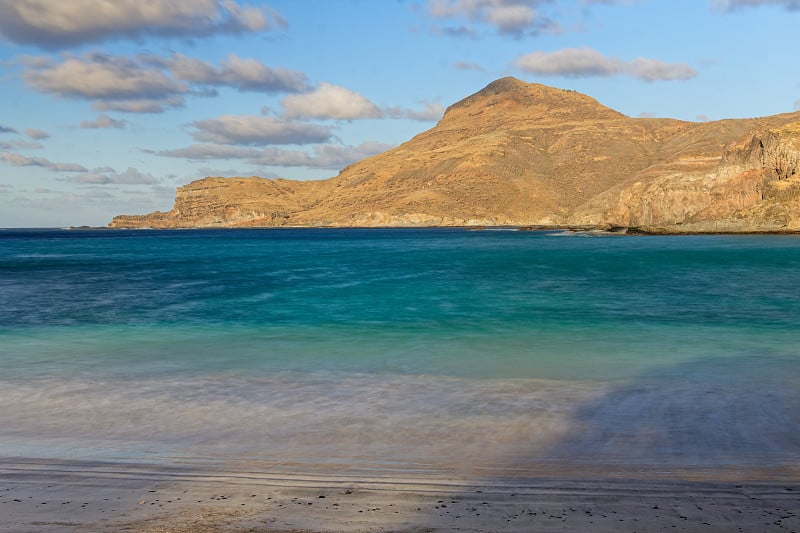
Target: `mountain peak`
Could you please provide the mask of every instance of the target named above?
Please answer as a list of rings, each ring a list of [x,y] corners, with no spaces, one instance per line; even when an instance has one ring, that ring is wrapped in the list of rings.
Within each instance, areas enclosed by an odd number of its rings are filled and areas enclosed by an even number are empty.
[[[625,115],[603,105],[592,98],[576,91],[560,89],[541,84],[525,82],[510,76],[495,80],[479,91],[448,107],[444,119],[453,118],[453,114],[461,114],[461,112],[473,113],[480,108],[486,108],[502,104],[513,108],[529,118],[533,118],[537,115],[565,120],[605,120],[625,118]]]
[[[537,84],[530,84],[511,76],[498,79],[490,83],[484,88],[476,94],[486,95],[507,93],[526,90],[531,86]]]

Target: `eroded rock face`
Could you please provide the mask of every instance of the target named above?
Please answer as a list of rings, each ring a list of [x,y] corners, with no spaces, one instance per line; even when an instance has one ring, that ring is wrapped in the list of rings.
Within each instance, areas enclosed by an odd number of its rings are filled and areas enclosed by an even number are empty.
[[[157,212],[146,215],[122,215],[114,218],[109,226],[132,228],[142,227],[165,228],[208,227],[252,227],[285,225],[293,212],[304,208],[307,204],[306,196],[314,190],[315,183],[286,180],[272,180],[255,177],[245,178],[208,177],[177,188],[174,208],[169,213]]]
[[[448,108],[438,125],[388,152],[352,164],[329,180],[307,182],[256,178],[206,178],[178,188],[174,209],[166,213],[115,217],[110,227],[346,226],[579,225],[602,226],[636,226],[664,232],[720,231],[786,231],[800,229],[799,201],[800,187],[800,112],[755,119],[692,123],[668,119],[631,119],[579,93],[503,78]]]
[[[800,227],[800,177],[798,173],[800,158],[800,122],[792,122],[771,128],[760,128],[739,141],[731,144],[722,154],[717,167],[706,171],[668,173],[651,175],[646,172],[612,188],[594,198],[576,210],[572,217],[572,222],[596,225],[617,225],[641,227],[652,231],[675,232],[700,232],[729,231],[745,232],[772,231],[795,231]]]

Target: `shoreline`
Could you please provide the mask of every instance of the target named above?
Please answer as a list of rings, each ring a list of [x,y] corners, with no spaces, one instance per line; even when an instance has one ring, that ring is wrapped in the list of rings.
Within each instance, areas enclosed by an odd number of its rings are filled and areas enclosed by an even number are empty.
[[[555,231],[610,235],[655,236],[744,235],[800,235],[800,229],[726,230],[681,230],[667,227],[645,226],[619,226],[597,225],[593,226],[557,225],[459,226],[451,226],[201,226],[155,227],[72,226],[60,228],[37,228],[42,230],[53,229],[60,229],[74,231],[89,231],[106,230],[121,231],[144,230],[156,231],[167,230],[277,230],[313,229],[354,230],[420,230],[445,229],[475,231],[485,231],[498,230],[523,232],[528,231]],[[1,228],[6,230],[23,229],[38,229],[36,228]]]
[[[800,529],[800,481],[727,481],[672,479],[575,477],[478,480],[373,477],[365,476],[300,476],[176,466],[5,458],[0,460],[0,532],[113,531],[227,532],[232,531],[294,532],[367,531],[598,531],[783,531]]]

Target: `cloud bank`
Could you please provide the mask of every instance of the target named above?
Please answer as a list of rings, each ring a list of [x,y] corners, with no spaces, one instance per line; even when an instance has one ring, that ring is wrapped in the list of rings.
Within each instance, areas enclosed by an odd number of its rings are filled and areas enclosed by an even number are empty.
[[[307,89],[308,85],[306,77],[302,72],[279,68],[273,69],[254,59],[241,58],[234,54],[229,54],[218,67],[204,61],[179,54],[175,54],[167,59],[153,57],[147,58],[150,63],[169,70],[175,78],[196,84],[212,86],[227,86],[243,91],[250,91],[270,93],[285,92],[299,92]]]
[[[0,159],[6,163],[18,167],[39,167],[56,172],[89,172],[84,166],[72,163],[67,163],[53,162],[45,158],[37,157],[32,158],[9,152],[0,153]]]
[[[432,18],[442,20],[466,21],[466,24],[441,28],[442,33],[453,36],[464,36],[473,37],[477,35],[476,24],[490,27],[500,34],[519,36],[526,33],[536,33],[547,30],[553,30],[557,29],[557,24],[537,11],[538,6],[548,3],[547,0],[428,0],[427,7],[428,15]]]
[[[377,142],[366,142],[356,146],[329,144],[318,144],[311,146],[311,152],[303,150],[291,150],[274,147],[268,147],[261,149],[233,146],[224,146],[213,144],[198,144],[179,149],[156,152],[159,156],[184,158],[195,160],[241,159],[252,165],[267,166],[300,167],[338,170],[354,162],[390,149],[394,146]]]
[[[42,0],[0,0],[0,33],[9,41],[52,50],[89,43],[96,43],[110,40],[135,39],[150,35],[164,37],[206,37],[218,34],[237,34],[257,32],[286,26],[285,20],[276,12],[268,8],[247,6],[233,0],[113,0],[74,0],[64,1]]]
[[[0,142],[0,150],[16,150],[21,149],[25,150],[34,149],[41,149],[45,147],[42,144],[34,141],[30,141],[22,140],[15,139],[8,142]]]
[[[113,168],[105,167],[73,176],[70,180],[77,183],[99,185],[107,185],[111,184],[122,185],[154,185],[159,181],[150,174],[144,173],[133,167],[129,167],[125,172],[116,172]]]
[[[42,92],[65,98],[81,99],[93,101],[93,108],[102,111],[111,110],[134,113],[159,113],[171,108],[184,107],[186,95],[209,95],[211,87],[227,86],[239,90],[258,91],[268,93],[301,91],[307,87],[304,73],[283,69],[273,69],[254,59],[244,59],[231,54],[217,67],[207,62],[177,54],[167,57],[142,54],[130,57],[93,52],[80,55],[63,54],[60,61],[41,56],[26,57],[23,61],[23,78],[28,85]]]
[[[153,185],[159,182],[153,175],[141,172],[137,168],[129,167],[125,172],[118,172],[110,167],[103,167],[90,170],[82,165],[71,163],[54,162],[42,157],[28,157],[10,152],[0,152],[0,160],[10,165],[18,167],[39,167],[54,172],[75,173],[64,180],[80,184],[103,185]]]
[[[549,52],[534,52],[518,57],[514,65],[521,70],[531,74],[550,76],[577,77],[605,77],[621,75],[628,75],[644,81],[688,80],[697,76],[697,71],[685,63],[666,63],[657,59],[639,58],[627,61],[605,56],[591,48],[573,48]]]
[[[791,11],[795,11],[800,10],[800,0],[714,0],[714,5],[720,9],[729,12],[737,10],[741,8],[771,6],[779,6]]]
[[[288,121],[273,117],[242,115],[226,115],[217,118],[192,122],[195,130],[192,134],[196,141],[233,145],[305,144],[327,142],[332,136],[332,127]]]
[[[162,109],[166,106],[176,107],[183,104],[183,94],[189,93],[189,87],[184,83],[174,79],[161,70],[145,67],[135,60],[130,58],[98,53],[93,53],[78,57],[70,56],[60,62],[51,62],[41,63],[36,67],[26,69],[22,76],[29,85],[40,91],[67,98],[78,98],[103,102],[126,102],[131,103],[139,101],[153,103],[143,108]],[[113,107],[108,103],[107,108]]]

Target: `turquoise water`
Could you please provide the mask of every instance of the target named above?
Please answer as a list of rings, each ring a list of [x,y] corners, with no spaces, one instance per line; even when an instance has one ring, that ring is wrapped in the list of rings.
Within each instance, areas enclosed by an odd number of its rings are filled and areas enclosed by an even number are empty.
[[[492,472],[533,474],[553,465],[591,465],[608,469],[793,469],[800,457],[800,240],[793,236],[622,237],[558,232],[298,229],[288,230],[85,231],[0,230],[0,456],[230,464],[293,472],[454,473],[474,476]]]

